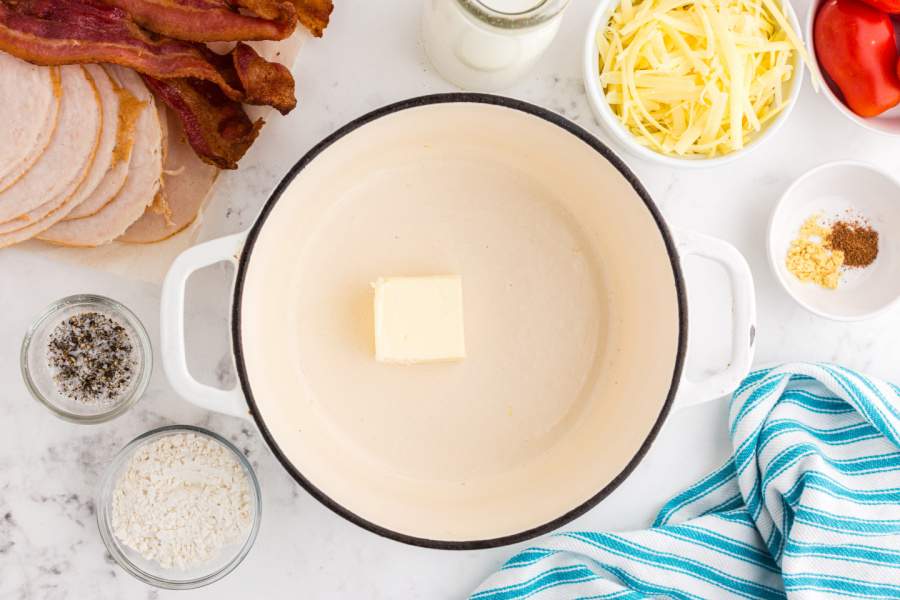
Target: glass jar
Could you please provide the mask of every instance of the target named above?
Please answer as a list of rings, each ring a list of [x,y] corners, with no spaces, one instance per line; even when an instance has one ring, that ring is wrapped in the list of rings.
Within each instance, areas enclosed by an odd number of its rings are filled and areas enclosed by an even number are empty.
[[[447,80],[465,89],[478,90],[495,90],[510,86],[532,67],[556,36],[568,0],[425,0],[422,24],[422,34],[425,50],[434,67]]]

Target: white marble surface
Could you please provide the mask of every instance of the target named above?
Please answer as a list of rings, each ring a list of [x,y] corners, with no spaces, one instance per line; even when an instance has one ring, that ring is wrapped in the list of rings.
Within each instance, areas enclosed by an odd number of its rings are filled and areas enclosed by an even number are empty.
[[[158,288],[105,274],[46,262],[21,249],[0,251],[0,471],[0,599],[227,598],[453,598],[462,596],[517,548],[472,552],[444,552],[409,547],[378,537],[349,524],[319,505],[287,476],[248,424],[195,409],[174,395],[157,368],[149,392],[134,411],[108,425],[77,426],[60,421],[29,397],[18,373],[18,347],[28,323],[47,303],[73,292],[98,292],[121,300],[141,316],[157,342]],[[764,259],[766,217],[783,189],[805,170],[828,160],[855,158],[896,170],[900,141],[865,132],[836,113],[825,98],[814,95],[807,82],[798,106],[786,125],[761,151],[713,171],[683,172],[660,168],[626,156],[672,225],[717,235],[735,244],[748,258],[756,280],[759,314],[758,361],[832,360],[900,382],[900,310],[865,323],[837,324],[806,313],[779,288]],[[111,562],[96,530],[93,495],[107,460],[132,437],[153,427],[172,422],[204,425],[225,435],[245,450],[257,469],[264,492],[264,515],[260,535],[248,559],[232,575],[206,589],[178,593],[158,591],[137,582]],[[246,229],[282,173],[318,140],[352,118],[391,101],[452,88],[431,72],[418,41],[419,0],[339,0],[327,37],[305,46],[296,66],[301,106],[287,118],[274,118],[237,173],[227,174],[206,216],[203,238]],[[720,463],[728,455],[724,399],[671,416],[656,444],[632,477],[609,498],[569,527],[623,529],[646,526],[664,499]],[[557,40],[530,77],[506,93],[558,111],[605,139],[591,118],[582,88],[579,57],[592,0],[573,0]],[[232,379],[226,336],[227,274],[222,267],[202,273],[190,288],[189,340],[194,368],[210,381]],[[702,374],[723,365],[728,344],[725,283],[716,268],[698,261],[688,264],[692,325],[691,373]]]

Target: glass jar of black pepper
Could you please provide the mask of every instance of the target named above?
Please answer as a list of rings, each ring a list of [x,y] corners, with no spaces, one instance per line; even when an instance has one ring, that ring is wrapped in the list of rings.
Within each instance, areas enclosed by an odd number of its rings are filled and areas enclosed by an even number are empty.
[[[149,382],[152,366],[152,350],[146,330],[135,314],[120,303],[105,297],[94,295],[77,295],[64,298],[52,304],[38,317],[26,333],[21,350],[21,368],[25,384],[32,395],[60,418],[76,423],[98,423],[107,421],[124,413],[142,396]]]

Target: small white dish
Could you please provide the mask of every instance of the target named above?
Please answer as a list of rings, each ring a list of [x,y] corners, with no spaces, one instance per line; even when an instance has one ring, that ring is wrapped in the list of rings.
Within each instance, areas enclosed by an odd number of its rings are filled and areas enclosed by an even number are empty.
[[[845,105],[841,98],[839,90],[826,76],[819,66],[815,45],[814,30],[815,17],[825,0],[814,0],[807,13],[804,30],[804,35],[809,53],[812,59],[812,77],[822,82],[823,93],[837,110],[847,118],[864,128],[871,131],[887,135],[900,136],[900,106],[895,107],[875,117],[863,118],[856,114]]]
[[[900,299],[900,253],[895,234],[900,231],[900,183],[889,175],[869,165],[852,160],[824,164],[805,173],[786,190],[772,213],[768,235],[768,253],[773,271],[785,290],[803,307],[817,315],[837,321],[855,321],[873,317],[886,311]],[[803,283],[788,271],[785,260],[791,241],[796,237],[803,222],[816,213],[827,219],[848,217],[864,219],[879,233],[879,253],[874,263],[867,268],[845,269],[837,289],[829,290],[812,283]]]
[[[793,61],[794,77],[783,85],[789,100],[783,110],[747,144],[741,149],[715,158],[668,156],[639,144],[613,112],[606,100],[599,74],[599,51],[596,41],[597,32],[605,25],[621,0],[600,0],[589,22],[585,39],[583,55],[583,73],[584,85],[589,104],[596,121],[608,132],[632,155],[671,167],[682,168],[708,168],[734,161],[760,146],[776,132],[787,119],[799,97],[804,73],[804,64],[796,52]],[[781,0],[782,10],[796,32],[801,30],[795,11],[788,0]]]

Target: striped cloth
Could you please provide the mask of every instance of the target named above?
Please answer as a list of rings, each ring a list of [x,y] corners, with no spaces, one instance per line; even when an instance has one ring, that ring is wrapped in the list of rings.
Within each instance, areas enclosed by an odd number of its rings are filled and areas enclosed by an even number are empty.
[[[900,387],[828,364],[790,364],[751,373],[732,397],[729,422],[734,451],[728,463],[671,500],[662,509],[650,530],[628,533],[572,532],[557,534],[513,557],[471,597],[476,600],[574,598],[610,599],[655,598],[697,599],[860,598],[900,598]]]

